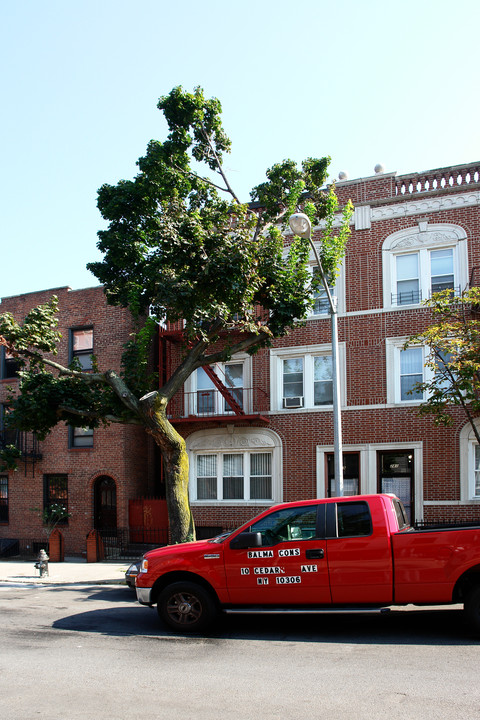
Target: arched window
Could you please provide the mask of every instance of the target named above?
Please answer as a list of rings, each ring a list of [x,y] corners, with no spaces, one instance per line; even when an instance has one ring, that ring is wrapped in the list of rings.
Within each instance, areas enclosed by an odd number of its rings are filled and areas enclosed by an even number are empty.
[[[448,224],[430,224],[424,221],[413,227],[396,232],[386,238],[382,247],[383,269],[383,281],[384,307],[400,307],[420,304],[431,297],[432,293],[451,288],[457,295],[468,285],[468,263],[466,234],[462,227]]]

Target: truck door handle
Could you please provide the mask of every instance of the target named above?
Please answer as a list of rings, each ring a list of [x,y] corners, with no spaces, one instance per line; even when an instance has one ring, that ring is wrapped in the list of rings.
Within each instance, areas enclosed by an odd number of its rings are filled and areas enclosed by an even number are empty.
[[[309,559],[323,559],[325,554],[323,549],[319,548],[321,549],[307,549],[306,552],[306,558]]]

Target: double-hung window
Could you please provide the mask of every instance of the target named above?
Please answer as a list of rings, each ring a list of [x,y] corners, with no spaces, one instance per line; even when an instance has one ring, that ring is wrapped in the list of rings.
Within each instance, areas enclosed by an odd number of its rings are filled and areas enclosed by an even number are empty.
[[[321,281],[319,268],[314,266],[312,269],[312,275],[315,280],[319,282],[318,287],[313,293],[313,306],[310,314],[316,316],[319,315],[328,315],[330,312],[330,305],[325,287]],[[332,296],[335,296],[336,292],[335,287],[328,287]]]
[[[93,369],[93,327],[88,327],[85,328],[70,329],[70,362],[76,360],[80,365],[82,371],[89,371]]]
[[[425,394],[415,386],[419,383],[427,382],[430,376],[425,367],[425,359],[428,348],[421,346],[412,346],[404,349],[406,338],[389,338],[386,342],[387,380],[387,396],[388,402],[393,404],[414,403],[422,402]]]
[[[219,452],[203,453],[195,455],[195,500],[202,501],[224,501],[247,500],[269,501],[273,500],[272,491],[272,452],[259,452],[245,451],[243,452]]]
[[[430,298],[435,293],[449,288],[456,294],[469,283],[469,271],[467,238],[465,230],[460,226],[452,224],[432,223],[425,220],[419,220],[416,226],[407,227],[386,237],[382,247],[383,283],[384,306],[389,307],[401,307],[409,305],[417,305]]]
[[[396,256],[396,292],[392,299],[394,305],[418,304],[423,300],[428,299],[434,293],[447,289],[456,290],[455,276],[455,261],[454,248],[429,249],[425,248],[413,253],[400,254]]]
[[[312,291],[312,298],[313,304],[307,319],[314,319],[321,316],[324,317],[330,315],[330,305],[325,288],[319,274],[319,268],[315,263],[310,266],[310,271],[315,281],[316,289]],[[335,284],[329,286],[330,292],[334,300],[337,304],[337,312],[341,313],[345,312],[345,273],[342,265],[339,276],[335,279]]]
[[[419,383],[422,383],[424,379],[424,347],[412,347],[400,350],[400,401],[411,401],[423,399],[423,393],[415,386]]]
[[[480,499],[480,447],[477,443],[473,445],[474,450],[473,487],[473,499]]]
[[[297,348],[297,352],[290,350],[272,350],[272,399],[275,404],[275,395],[277,408],[283,410],[305,408],[319,408],[333,406],[333,370],[331,350],[330,346],[315,346],[310,348]]]
[[[85,427],[69,427],[69,446],[72,448],[89,448],[93,447],[93,428]]]
[[[246,401],[245,392],[245,380],[246,362],[242,359],[226,363],[218,363],[211,368],[227,391],[223,395],[204,368],[198,368],[192,377],[186,391],[187,414],[210,415],[234,414],[236,405],[245,410]],[[188,388],[194,388],[189,392]]]
[[[18,377],[19,361],[4,347],[0,347],[0,379],[12,379]]]

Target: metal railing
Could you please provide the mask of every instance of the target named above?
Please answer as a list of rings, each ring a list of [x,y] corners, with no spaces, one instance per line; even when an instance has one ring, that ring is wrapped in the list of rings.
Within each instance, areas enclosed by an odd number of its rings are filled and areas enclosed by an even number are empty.
[[[180,419],[192,417],[200,418],[226,416],[235,417],[236,413],[234,409],[230,407],[226,398],[216,389],[207,389],[181,393],[172,399],[168,406],[167,412],[170,419]],[[269,406],[268,394],[260,388],[236,388],[230,390],[236,401],[243,411],[243,415],[254,415],[268,412]]]
[[[44,549],[48,555],[49,549],[49,543],[47,539],[11,538],[2,538],[0,541],[0,558],[36,558],[41,549]]]
[[[422,290],[403,292],[396,294],[391,294],[391,305],[399,307],[403,305],[418,304],[422,303]],[[434,293],[449,289],[453,290],[453,294],[456,298],[461,296],[462,290],[460,286],[452,287],[451,283],[437,284],[434,289],[430,289],[428,293],[428,297],[430,300]]]
[[[461,520],[447,519],[425,520],[415,522],[413,526],[416,530],[429,529],[452,529],[457,528],[480,527],[480,516],[477,520]]]

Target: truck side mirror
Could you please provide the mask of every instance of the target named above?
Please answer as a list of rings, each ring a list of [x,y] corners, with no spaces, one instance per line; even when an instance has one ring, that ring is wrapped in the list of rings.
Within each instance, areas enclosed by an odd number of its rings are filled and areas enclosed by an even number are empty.
[[[230,549],[244,549],[262,546],[262,536],[260,532],[242,532],[230,541]]]

